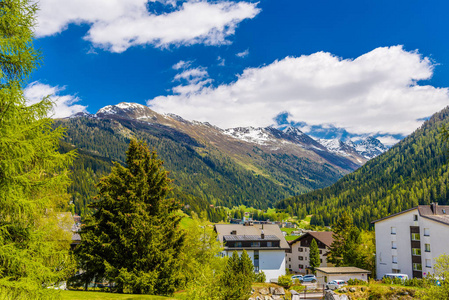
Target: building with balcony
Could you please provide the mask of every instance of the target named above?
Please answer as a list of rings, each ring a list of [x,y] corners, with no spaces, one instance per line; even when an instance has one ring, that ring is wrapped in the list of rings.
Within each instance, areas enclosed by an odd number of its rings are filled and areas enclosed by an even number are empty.
[[[327,261],[327,257],[329,250],[330,245],[332,244],[333,240],[332,232],[324,232],[310,231],[292,241],[289,242],[290,249],[286,251],[286,266],[290,271],[294,273],[305,274],[309,273],[309,266],[310,245],[313,239],[315,239],[317,243],[320,255],[320,267],[327,267],[331,266]]]
[[[285,251],[290,249],[288,244],[283,235],[278,225],[272,224],[260,224],[246,223],[244,224],[216,224],[215,227],[219,241],[223,244],[223,250],[222,254],[226,256],[232,256],[232,252],[237,251],[240,256],[244,249],[252,260],[256,272],[264,271],[267,282],[273,279],[277,279],[281,275],[285,275]]]
[[[449,206],[441,206],[436,203],[429,205],[422,205],[373,221],[375,225],[376,245],[376,262],[377,274],[378,280],[388,273],[397,273],[406,274],[411,278],[422,278],[433,273],[433,266],[437,257],[444,253],[449,253]]]

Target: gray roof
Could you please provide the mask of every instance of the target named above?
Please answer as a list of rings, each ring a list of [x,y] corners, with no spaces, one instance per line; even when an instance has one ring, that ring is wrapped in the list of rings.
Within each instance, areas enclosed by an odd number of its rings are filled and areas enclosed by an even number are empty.
[[[288,244],[283,234],[278,225],[274,224],[260,224],[250,225],[246,226],[242,224],[216,224],[215,229],[217,233],[219,241],[223,244],[224,237],[233,236],[237,239],[243,239],[250,236],[256,236],[261,237],[262,229],[265,236],[264,240],[271,241],[280,241],[280,248],[276,249],[290,249]],[[230,233],[236,230],[236,234],[232,234]],[[277,240],[271,239],[273,235]],[[260,241],[263,239],[255,240],[256,241]],[[242,238],[237,238],[240,236]],[[247,241],[251,240],[246,239]]]
[[[321,267],[316,269],[318,271],[320,271],[327,274],[347,274],[362,273],[366,273],[370,274],[371,273],[370,271],[355,267]]]
[[[408,209],[385,217],[374,221],[371,223],[375,223],[413,210],[418,210],[419,215],[422,217],[447,225],[449,225],[449,206],[445,205],[435,205],[437,206],[429,205],[419,205],[419,206]],[[433,209],[434,208],[434,206],[436,208],[434,213]]]
[[[265,235],[263,239],[262,239],[261,235],[224,235],[223,238],[224,240],[229,241],[259,241],[263,240],[268,241],[278,241],[280,240],[277,236],[273,235]]]

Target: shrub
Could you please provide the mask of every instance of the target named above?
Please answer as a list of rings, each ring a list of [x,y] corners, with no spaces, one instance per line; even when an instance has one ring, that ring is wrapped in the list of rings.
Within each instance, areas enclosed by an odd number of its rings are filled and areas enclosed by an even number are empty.
[[[255,282],[263,283],[266,282],[266,276],[264,272],[262,271],[258,272],[260,273],[255,274]]]
[[[290,276],[291,275],[283,275],[278,277],[278,284],[282,286],[287,288],[291,286],[292,284],[292,280]]]
[[[358,279],[350,279],[346,282],[348,282],[348,285],[368,285],[368,283],[362,280]]]

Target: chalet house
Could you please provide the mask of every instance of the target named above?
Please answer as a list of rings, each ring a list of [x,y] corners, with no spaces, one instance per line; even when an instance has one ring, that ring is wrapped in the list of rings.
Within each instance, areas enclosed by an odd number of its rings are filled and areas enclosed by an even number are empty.
[[[429,205],[422,205],[373,221],[375,225],[376,245],[376,251],[377,255],[376,260],[377,275],[378,279],[382,278],[386,273],[397,273],[406,274],[411,278],[421,278],[433,273],[433,266],[437,257],[444,253],[449,253],[449,206],[441,206],[436,203]]]
[[[317,243],[320,255],[320,260],[321,262],[320,267],[326,267],[330,266],[327,261],[327,256],[329,252],[329,248],[333,241],[332,232],[322,232],[310,231],[292,241],[289,242],[289,249],[285,252],[286,260],[286,266],[290,271],[294,273],[305,274],[309,273],[309,261],[310,245],[313,239],[315,239]]]
[[[232,256],[232,252],[237,251],[240,256],[244,249],[252,260],[256,272],[262,271],[265,273],[267,282],[280,276],[286,274],[285,267],[285,250],[290,248],[282,233],[278,225],[270,224],[260,224],[256,225],[252,223],[245,224],[215,224],[215,230],[217,233],[219,241],[223,244],[224,249],[222,254],[228,256]]]

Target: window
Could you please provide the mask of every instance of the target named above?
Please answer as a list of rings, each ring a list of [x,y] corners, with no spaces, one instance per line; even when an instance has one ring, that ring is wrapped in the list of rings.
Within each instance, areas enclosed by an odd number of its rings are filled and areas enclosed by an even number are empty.
[[[392,263],[393,263],[397,264],[398,260],[397,262],[397,256],[392,256]]]
[[[260,242],[251,242],[251,247],[260,247]]]
[[[299,265],[299,269],[304,269],[304,266],[303,265]]]
[[[320,263],[322,263],[322,259],[320,259]]]
[[[304,258],[301,256],[298,257],[299,260],[303,260]]]
[[[414,221],[418,221],[418,215],[413,215],[413,219]]]
[[[299,253],[300,252],[303,252],[303,248],[298,248]]]
[[[413,263],[413,270],[418,271],[422,271],[422,265],[419,263]]]
[[[392,241],[391,243],[392,245],[392,249],[397,249],[397,245],[396,241]]]
[[[425,244],[425,252],[431,252],[430,248],[430,244]]]
[[[242,247],[242,243],[240,242],[236,242],[235,245],[235,247]]]
[[[289,258],[289,261],[291,261],[291,258]]]
[[[319,250],[319,254],[322,254],[322,250]]]
[[[396,234],[396,227],[391,227],[391,234],[394,235]]]
[[[416,256],[422,255],[421,254],[421,249],[419,248],[413,248],[412,250],[412,254]]]
[[[259,254],[258,253],[256,254],[255,252],[254,257],[254,259],[257,260],[259,259]],[[256,251],[258,251],[257,249]]]
[[[430,259],[426,259],[426,266],[427,268],[431,268],[431,260]]]
[[[420,241],[420,234],[418,233],[412,233],[412,240],[415,241]]]
[[[289,269],[291,269],[291,265],[289,263]]]
[[[430,236],[430,229],[428,228],[424,228],[424,236]]]
[[[392,269],[392,273],[398,274],[402,272],[401,271],[400,269]]]
[[[272,242],[267,242],[267,247],[272,247]]]

